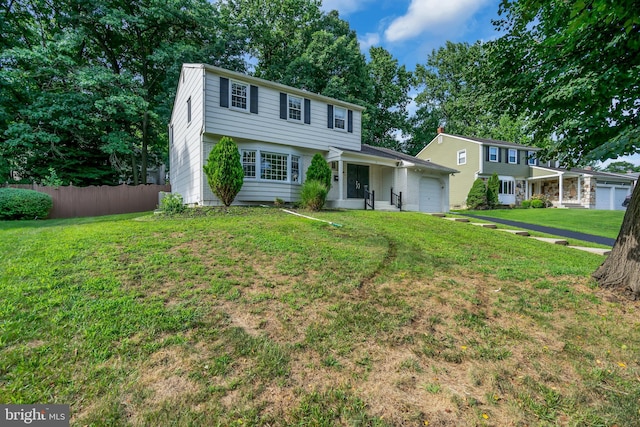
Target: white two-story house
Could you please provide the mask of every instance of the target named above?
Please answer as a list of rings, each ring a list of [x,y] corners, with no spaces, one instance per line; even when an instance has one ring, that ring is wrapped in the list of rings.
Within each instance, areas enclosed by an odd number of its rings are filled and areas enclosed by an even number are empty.
[[[171,192],[182,194],[185,204],[215,206],[221,204],[209,187],[203,167],[213,146],[224,136],[231,137],[239,148],[245,175],[243,186],[233,204],[245,205],[271,203],[277,198],[287,202],[296,202],[313,155],[320,152],[332,167],[333,181],[327,200],[328,207],[363,209],[366,200],[373,201],[376,209],[387,208],[432,212],[449,211],[449,177],[455,170],[393,151],[361,144],[361,125],[363,108],[357,105],[206,64],[183,64],[169,127]]]

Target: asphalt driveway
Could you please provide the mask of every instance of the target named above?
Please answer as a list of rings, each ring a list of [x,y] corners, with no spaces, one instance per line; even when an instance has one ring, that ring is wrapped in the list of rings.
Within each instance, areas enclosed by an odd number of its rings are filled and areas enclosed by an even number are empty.
[[[456,214],[483,220],[510,226],[557,236],[610,246],[614,246],[615,239],[595,235],[568,230],[520,222],[472,214],[460,213]]]

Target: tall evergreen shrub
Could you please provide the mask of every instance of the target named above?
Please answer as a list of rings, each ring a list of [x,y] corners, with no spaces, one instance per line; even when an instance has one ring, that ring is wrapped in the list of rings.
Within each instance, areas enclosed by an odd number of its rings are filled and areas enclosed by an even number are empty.
[[[481,178],[477,178],[474,182],[468,194],[466,202],[467,208],[472,210],[479,209],[485,209],[487,206],[487,191],[485,183]]]
[[[214,193],[226,207],[230,206],[243,185],[244,173],[238,148],[234,141],[228,137],[223,137],[214,147],[208,156],[207,163],[203,166],[207,179],[209,185]]]
[[[490,209],[495,208],[499,203],[499,191],[500,183],[498,175],[494,172],[487,182],[486,196],[487,200],[487,204]]]
[[[318,181],[325,185],[328,191],[331,187],[332,172],[330,167],[327,162],[321,154],[317,153],[313,157],[310,165],[307,171],[306,176],[306,181],[314,180]]]

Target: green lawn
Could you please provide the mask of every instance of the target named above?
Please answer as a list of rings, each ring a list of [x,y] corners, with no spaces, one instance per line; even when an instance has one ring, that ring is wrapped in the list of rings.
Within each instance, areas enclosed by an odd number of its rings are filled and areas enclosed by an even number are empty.
[[[612,292],[596,288],[588,275],[603,261],[600,256],[416,213],[322,212],[313,215],[343,225],[339,227],[295,217],[270,208],[234,208],[227,211],[190,211],[188,216],[173,219],[150,215],[128,215],[90,219],[0,223],[0,403],[70,403],[73,425],[219,425],[322,426],[345,425],[638,425],[640,392],[640,329],[637,322],[638,302],[622,300]]]
[[[623,219],[625,211],[615,211],[580,209],[496,209],[498,210],[478,211],[467,211],[468,213],[523,222],[533,224],[542,225],[613,238],[617,238]]]

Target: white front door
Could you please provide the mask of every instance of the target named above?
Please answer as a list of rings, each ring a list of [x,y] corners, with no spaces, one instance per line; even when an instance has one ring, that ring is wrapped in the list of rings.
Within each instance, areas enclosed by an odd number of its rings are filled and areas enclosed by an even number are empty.
[[[499,181],[500,183],[498,196],[500,205],[515,205],[516,201],[515,194],[515,180],[513,177],[505,176],[499,176]]]

